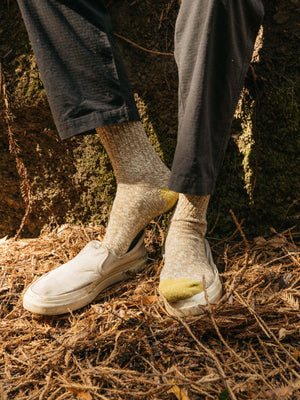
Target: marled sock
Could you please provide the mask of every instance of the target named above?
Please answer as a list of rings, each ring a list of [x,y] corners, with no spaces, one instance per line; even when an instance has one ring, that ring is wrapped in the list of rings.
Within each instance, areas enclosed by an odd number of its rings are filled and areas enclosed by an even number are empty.
[[[186,299],[194,295],[203,291],[203,276],[205,276],[205,283],[207,288],[213,282],[214,276],[207,259],[205,251],[205,246],[203,241],[206,231],[207,224],[206,219],[206,214],[210,196],[199,196],[179,194],[179,200],[174,214],[171,221],[165,244],[165,262],[161,273],[159,289],[168,302],[174,302]]]
[[[105,236],[103,242],[118,256],[125,254],[136,235],[154,218],[170,209],[177,202],[178,194],[167,189],[170,172],[157,155],[148,139],[141,122],[129,122],[112,126],[97,128],[97,132],[110,158],[117,180],[117,190]]]

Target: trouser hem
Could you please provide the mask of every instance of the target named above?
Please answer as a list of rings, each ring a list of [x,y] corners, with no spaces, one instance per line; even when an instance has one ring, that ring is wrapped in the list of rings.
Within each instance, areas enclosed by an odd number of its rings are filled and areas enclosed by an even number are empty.
[[[88,134],[95,133],[95,129],[101,127],[111,125],[115,125],[127,122],[134,121],[139,121],[140,119],[139,115],[133,112],[125,107],[121,108],[122,109],[103,112],[95,112],[75,119],[69,120],[63,124],[59,125],[58,129],[60,137],[64,140],[80,134]]]
[[[203,179],[198,175],[193,177],[189,176],[189,177],[172,173],[169,182],[169,189],[175,192],[193,195],[209,195],[213,192],[215,185],[215,179],[211,180]]]

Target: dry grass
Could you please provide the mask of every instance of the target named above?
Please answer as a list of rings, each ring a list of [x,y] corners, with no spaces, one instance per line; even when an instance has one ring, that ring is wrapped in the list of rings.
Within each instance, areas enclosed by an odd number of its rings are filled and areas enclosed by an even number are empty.
[[[163,233],[156,227],[148,232],[147,241],[150,262],[146,270],[125,283],[115,285],[104,292],[89,306],[72,314],[55,317],[43,317],[30,314],[22,309],[22,293],[32,280],[71,258],[90,240],[96,238],[100,227],[87,227],[65,226],[31,240],[2,240],[0,244],[1,277],[0,282],[1,309],[0,336],[0,398],[24,400],[93,399],[268,399],[300,399],[299,329],[300,261],[299,250],[294,242],[300,235],[289,231],[266,238],[258,238],[246,248],[245,241],[212,241],[215,259],[220,268],[226,294],[217,305],[201,316],[180,320],[167,315],[157,294],[157,284],[161,265],[159,253]]]

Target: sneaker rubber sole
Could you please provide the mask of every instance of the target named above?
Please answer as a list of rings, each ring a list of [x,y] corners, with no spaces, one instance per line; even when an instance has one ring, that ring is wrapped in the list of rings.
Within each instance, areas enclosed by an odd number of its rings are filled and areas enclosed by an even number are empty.
[[[184,300],[173,303],[169,303],[161,293],[160,294],[163,300],[165,308],[168,313],[173,316],[177,316],[181,317],[192,316],[200,315],[206,311],[208,306],[206,300],[205,293],[204,291]],[[219,276],[218,270],[214,262],[209,244],[206,239],[204,239],[206,255],[208,261],[211,268],[214,273],[215,277],[212,283],[206,290],[208,300],[209,304],[214,304],[221,298],[222,294],[222,285]]]

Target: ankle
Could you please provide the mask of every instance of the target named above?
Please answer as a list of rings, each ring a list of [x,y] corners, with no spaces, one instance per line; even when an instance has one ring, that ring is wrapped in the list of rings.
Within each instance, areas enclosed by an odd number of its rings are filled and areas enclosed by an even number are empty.
[[[205,237],[207,226],[207,222],[206,218],[208,203],[209,203],[210,195],[202,196],[189,195],[183,194],[179,194],[179,197],[175,212],[172,218],[169,231],[179,230],[188,234],[193,232],[201,237]]]
[[[110,159],[118,182],[133,184],[144,182],[158,186],[166,186],[169,179],[170,170],[164,164],[159,157],[152,146],[146,134],[141,121],[136,122],[129,122],[116,125],[97,128],[97,132],[103,145],[108,153]]]

